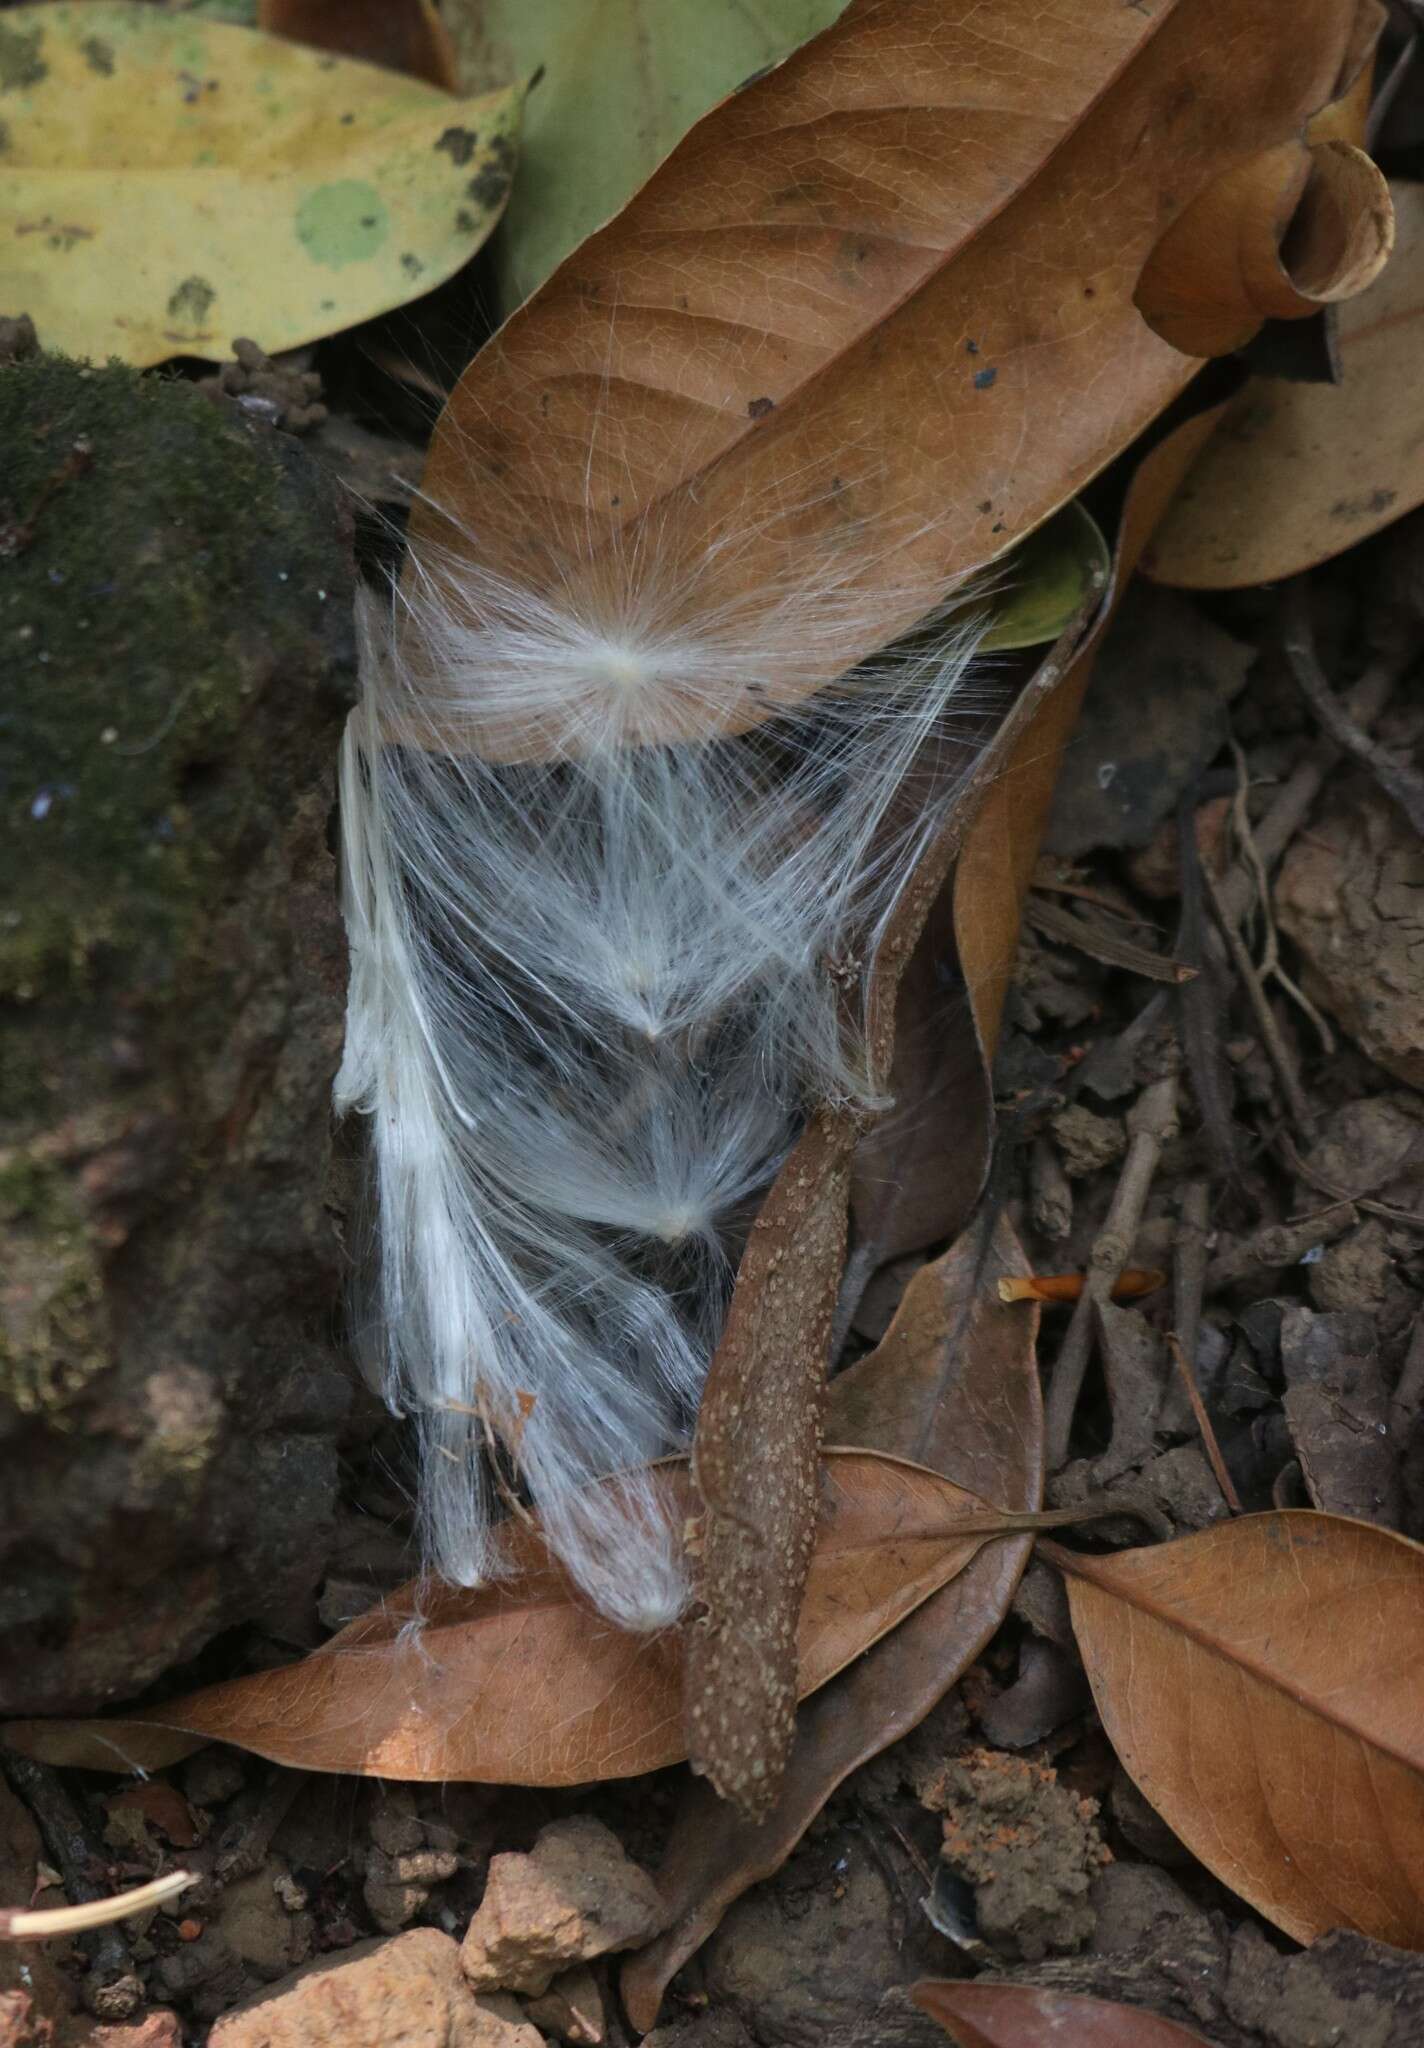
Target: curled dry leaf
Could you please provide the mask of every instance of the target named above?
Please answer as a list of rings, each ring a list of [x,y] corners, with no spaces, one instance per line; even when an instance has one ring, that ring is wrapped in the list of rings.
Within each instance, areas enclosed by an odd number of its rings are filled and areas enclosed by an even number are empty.
[[[515,1570],[510,1579],[470,1591],[433,1581],[414,1581],[297,1664],[236,1679],[124,1719],[11,1723],[4,1741],[40,1760],[108,1770],[160,1768],[212,1740],[225,1741],[296,1768],[424,1781],[450,1780],[552,1786],[634,1775],[678,1761],[684,1756],[679,1632],[628,1635],[590,1613],[529,1523],[512,1533],[509,1549]],[[817,1690],[964,1570],[1005,1519],[981,1499],[934,1472],[868,1451],[830,1452],[823,1463],[817,1548],[800,1617],[799,1660],[802,1690]],[[675,1513],[685,1519],[695,1504],[685,1460],[657,1467]]]
[[[21,5],[6,12],[8,47],[23,52],[24,75],[4,100],[7,143],[0,207],[0,302],[29,312],[47,348],[145,366],[179,354],[224,360],[235,335],[254,334],[271,353],[338,331],[428,291],[472,256],[499,217],[515,156],[522,92],[514,87],[466,101],[396,75],[261,33],[116,0],[87,0],[85,5]]]
[[[994,591],[985,634],[978,644],[980,653],[996,653],[1041,646],[1056,639],[1080,619],[1108,582],[1111,563],[1110,551],[1098,524],[1078,500],[1073,500],[1020,544],[1000,571],[1003,587]]]
[[[449,32],[431,0],[259,0],[257,24],[268,32],[406,74],[452,94],[460,90],[460,74]],[[519,77],[512,69],[489,84],[500,87]]]
[[[1220,432],[1198,461],[1145,557],[1145,572],[1160,582],[1196,589],[1235,588],[1282,580],[1336,555],[1424,502],[1424,412],[1418,369],[1424,325],[1424,185],[1398,182],[1392,187],[1399,245],[1383,276],[1361,297],[1338,309],[1339,384],[1252,379],[1234,401]]]
[[[1244,19],[1238,0],[1169,0],[1128,8],[1074,0],[1028,11],[1013,0],[854,0],[833,27],[699,122],[620,216],[580,247],[474,360],[437,425],[414,532],[462,552],[474,527],[485,569],[547,567],[575,596],[621,586],[638,562],[655,557],[674,594],[701,615],[739,618],[753,604],[768,656],[764,691],[669,684],[648,696],[637,732],[648,740],[753,726],[904,632],[958,580],[997,559],[1070,497],[1179,393],[1197,365],[1151,331],[1133,301],[1141,272],[1185,205],[1249,157],[1297,141],[1355,59],[1357,0],[1260,0]],[[578,741],[549,709],[530,721],[432,704],[449,746],[519,760]],[[815,638],[768,620],[767,592],[811,586],[827,591]],[[1207,274],[1177,281],[1188,294],[1212,295],[1218,256],[1204,251]]]
[[[635,2027],[652,2028],[667,1982],[713,1931],[731,1902],[781,1864],[835,1789],[856,1767],[914,1728],[953,1685],[1003,1619],[1030,1550],[1029,1538],[1016,1534],[983,1546],[963,1570],[874,1648],[801,1705],[791,1754],[773,1807],[759,1824],[715,1797],[706,1782],[687,1784],[657,1880],[671,1912],[668,1929],[627,1964],[621,1989]],[[1042,1416],[1034,1346],[1038,1310],[1001,1304],[994,1285],[1002,1273],[1021,1269],[1024,1255],[1007,1224],[983,1219],[912,1281],[890,1330],[878,1349],[837,1378],[830,1388],[827,1427],[834,1441],[864,1443],[952,1476],[972,1493],[1011,1510],[1032,1511],[1042,1498]]]
[[[914,1986],[911,1995],[918,2006],[943,2026],[960,2048],[1046,2048],[1050,2041],[1054,2048],[1212,2048],[1202,2036],[1152,2012],[1100,1999],[1030,1986],[950,1981],[925,1981]]]
[[[1065,1575],[1076,1636],[1106,1733],[1130,1775],[1178,1836],[1220,1879],[1294,1939],[1307,1943],[1337,1926],[1401,1947],[1424,1947],[1424,1717],[1419,1677],[1424,1668],[1424,1548],[1373,1525],[1307,1510],[1248,1516],[1160,1547],[1093,1557],[1042,1547]]]

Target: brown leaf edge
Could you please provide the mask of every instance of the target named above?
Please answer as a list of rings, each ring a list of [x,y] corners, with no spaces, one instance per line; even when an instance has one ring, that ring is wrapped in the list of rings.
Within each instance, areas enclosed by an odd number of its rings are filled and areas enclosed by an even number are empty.
[[[1041,1554],[1065,1576],[1074,1628],[1105,1733],[1127,1771],[1168,1825],[1218,1878],[1292,1938],[1307,1943],[1340,1926],[1397,1947],[1424,1948],[1424,1720],[1417,1676],[1424,1667],[1424,1547],[1377,1525],[1309,1509],[1246,1515],[1163,1545],[1091,1556],[1041,1544]]]
[[[1015,708],[1006,742],[995,746],[994,775],[977,806],[953,877],[954,935],[968,998],[968,1020],[979,1045],[979,1087],[990,1097],[989,1072],[997,1043],[1026,901],[1063,754],[1072,737],[1098,653],[1144,550],[1182,481],[1223,418],[1229,401],[1209,402],[1168,430],[1141,458],[1129,484],[1119,520],[1109,584],[1092,625],[1068,658],[1046,663]]]
[[[641,2031],[653,2026],[667,1982],[713,1931],[731,1903],[753,1883],[777,1870],[838,1785],[858,1766],[914,1728],[946,1693],[999,1625],[1029,1554],[1029,1540],[1013,1537],[988,1544],[962,1574],[802,1707],[783,1781],[771,1810],[759,1824],[718,1798],[708,1784],[689,1779],[657,1876],[671,1916],[666,1930],[624,1968],[621,1991],[630,2017]],[[1022,1270],[1023,1253],[1007,1223],[984,1218],[915,1278],[882,1345],[831,1384],[828,1417],[832,1437],[913,1458],[1006,1509],[1034,1511],[1042,1500],[1042,1410],[1034,1350],[1038,1311],[1031,1305],[1006,1306],[998,1299],[997,1279]]]
[[[1361,0],[1332,101],[1310,120],[1304,132],[1230,167],[1177,217],[1142,270],[1133,302],[1153,329],[1183,353],[1205,357],[1225,354],[1250,342],[1266,319],[1298,320],[1365,290],[1382,269],[1393,247],[1394,227],[1388,184],[1363,147],[1377,45],[1388,18],[1380,0]]]
[[[1043,2048],[1051,2040],[1055,2048],[1213,2048],[1200,2034],[1148,2010],[1101,1999],[1032,1986],[975,1982],[922,1980],[911,1988],[912,2001],[945,2029],[960,2048]]]

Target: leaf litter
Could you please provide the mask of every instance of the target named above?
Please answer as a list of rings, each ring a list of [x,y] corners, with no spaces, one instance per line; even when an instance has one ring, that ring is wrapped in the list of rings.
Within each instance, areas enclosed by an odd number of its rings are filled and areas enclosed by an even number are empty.
[[[1086,1550],[1041,1549],[1062,1571],[1098,1714],[1128,1776],[1091,1758],[1091,1727],[1067,1717],[1034,1737],[1046,1760],[1065,1756],[1081,1782],[1129,1788],[1134,1779],[1168,1827],[1155,1837],[1123,1789],[1113,1789],[1118,1859],[1091,1888],[1100,1928],[1110,1900],[1135,1873],[1167,1878],[1135,1843],[1174,1841],[1287,1933],[1312,1940],[1332,1927],[1360,1931],[1363,1970],[1382,1969],[1369,1942],[1420,1944],[1420,1760],[1405,1671],[1417,1607],[1418,1552],[1397,1522],[1418,1532],[1422,1503],[1402,1477],[1399,1449],[1377,1433],[1408,1334],[1391,1262],[1411,1256],[1408,1196],[1366,1214],[1346,1203],[1343,1223],[1275,1267],[1309,1312],[1261,1315],[1240,1268],[1213,1288],[1201,1224],[1177,1227],[1168,1198],[1190,1168],[1203,1070],[1190,1050],[1179,1084],[1188,1130],[1181,1140],[1164,1130],[1126,1229],[1101,1171],[1059,1187],[1052,1258],[1029,1224],[1029,1259],[1009,1231],[1020,1210],[1015,1171],[1055,1140],[1048,1118],[1091,1078],[1103,1103],[1145,1097],[1162,1079],[1157,1062],[1182,993],[1167,988],[1144,1009],[1139,966],[1038,919],[1024,944],[1039,961],[1033,1023],[1020,992],[1028,985],[1014,950],[1055,769],[1110,615],[1146,536],[1216,416],[1209,405],[1137,467],[1124,510],[1096,501],[1099,525],[1118,534],[1110,601],[1096,607],[1091,547],[1027,576],[1031,631],[1060,644],[1020,665],[1029,679],[993,760],[1009,773],[969,791],[939,863],[920,877],[882,980],[881,1048],[923,1037],[913,1119],[901,1137],[908,1184],[921,1190],[900,1212],[850,1197],[862,1282],[894,1262],[906,1290],[878,1350],[852,1361],[831,1381],[826,1440],[804,1429],[773,1475],[826,1471],[831,1505],[807,1555],[800,1691],[786,1774],[760,1827],[684,1778],[660,1876],[671,1923],[623,1977],[628,2014],[651,2025],[675,1970],[710,1936],[710,1982],[734,1981],[744,1917],[713,1935],[729,1904],[784,1862],[830,1800],[824,1839],[848,1840],[846,1798],[835,1790],[861,1764],[930,1714],[953,1755],[979,1720],[1009,1741],[1012,1721],[990,1711],[1008,1695],[1016,1659],[1028,1671],[1033,1644],[1073,1659],[1038,1565],[1019,1589],[1034,1537],[999,1524],[951,1539],[933,1517],[1035,1509],[1043,1496],[1043,1456],[1032,1306],[999,1300],[998,1282],[1037,1270],[1095,1312],[1106,1381],[1058,1399],[1064,1417],[1049,1497],[1065,1512],[1101,1510],[1094,1486],[1125,1511]],[[195,1744],[163,1726],[180,1716],[209,1733],[322,1770],[566,1786],[670,1763],[684,1753],[683,1678],[673,1638],[624,1638],[593,1620],[522,1526],[513,1538],[528,1574],[490,1595],[421,1594],[422,1629],[408,1628],[417,1604],[398,1592],[301,1663],[228,1681],[142,1717],[12,1730],[47,1754],[114,1770],[116,1750],[158,1768]],[[922,2000],[959,2040],[1014,2047],[1050,2018],[1057,2028],[1087,2025],[1097,2040],[1215,2040],[1221,2048],[1286,2038],[1270,2031],[1269,1999],[1253,2010],[1243,1987],[1229,2011],[1214,1988],[1184,2007],[1144,1961],[1136,1979],[1088,1936],[1083,1955],[1036,1965],[1059,1989],[982,1979],[923,1988]],[[780,1363],[812,1389],[819,1375],[814,1355],[844,1341],[839,1218],[856,1132],[812,1134],[812,1172],[802,1185],[817,1222],[781,1325],[758,1328],[756,1260],[747,1267],[753,1335],[740,1363],[740,1388],[761,1393],[773,1418],[781,1399],[760,1369]],[[1270,917],[1269,874],[1332,768],[1298,720],[1281,744],[1267,712],[1253,725],[1258,672],[1236,717],[1240,741],[1264,772],[1218,881],[1223,914],[1241,923],[1251,949]],[[1356,73],[1370,9],[1312,9],[1299,40],[1335,53],[1317,68],[1320,105]],[[1150,1298],[1107,1319],[1107,1294],[1120,1267],[1173,1270],[1172,1321],[1197,1333],[1184,1383],[1169,1364],[1163,1309]],[[1241,1184],[1218,1189],[1231,1235],[1252,1212],[1269,1220],[1292,1170],[1286,1153],[1252,1157]],[[1254,1067],[1250,1026],[1225,1042],[1235,1113],[1268,1129],[1274,1088],[1270,1065]],[[777,1439],[758,1415],[730,1462],[703,1468],[731,1516],[758,1489],[756,1446]],[[660,480],[638,450],[615,434],[609,471],[636,477],[635,506],[666,495],[696,548],[697,518],[679,500],[683,479]],[[1308,1049],[1296,1051],[1328,1133],[1342,1087],[1370,1087],[1368,1067],[1326,1072]],[[1313,1981],[1365,2013],[1351,1952],[1320,1943]],[[1372,1529],[1324,1512],[1335,1488],[1367,1486],[1397,1526]],[[922,1893],[934,1850],[883,1832],[878,1853]],[[1418,1445],[1418,1381],[1406,1362],[1387,1428]],[[797,1259],[802,1205],[779,1219],[772,1198],[770,1266]],[[1376,1432],[1371,1477],[1350,1456],[1341,1403]],[[1151,1511],[1179,1533],[1148,1549],[1120,1549],[1138,1535],[1125,1513]],[[347,1683],[320,1699],[324,1676],[343,1659],[375,1678],[375,1705]],[[744,432],[712,450],[756,479],[760,452]],[[706,1541],[687,1467],[668,1467],[697,1544]],[[1015,221],[983,222],[978,242],[1008,261]],[[875,1950],[874,1986],[905,1981],[905,1961]],[[1231,988],[1209,960],[1196,973],[1224,1014]],[[800,1346],[810,1283],[827,1338]],[[725,1612],[777,1583],[736,1578]],[[1212,1467],[1255,1512],[1232,1520]],[[1249,610],[1232,615],[1236,632],[1269,653]],[[494,1634],[515,1647],[495,1657],[460,1640]],[[1038,512],[1023,510],[1016,532],[1040,521],[1058,484],[1047,483]],[[1253,1955],[1239,1985],[1286,1966]],[[1334,1803],[1324,1824],[1313,1793],[1329,1777]],[[955,1179],[936,1181],[936,1155],[957,1154]],[[1117,890],[1133,886],[1119,865],[1099,877]],[[1263,1258],[1287,1226],[1258,1230]],[[1339,1216],[1328,1165],[1323,1215]],[[989,1175],[997,1093],[1000,1162]],[[1312,1511],[1289,1504],[1293,1486],[1318,1503]],[[1066,180],[1073,161],[1067,146],[1051,168]],[[992,432],[972,459],[993,465]],[[415,1859],[435,1852],[413,1846],[390,1854]],[[977,1222],[969,1219],[982,1184],[989,1183]]]

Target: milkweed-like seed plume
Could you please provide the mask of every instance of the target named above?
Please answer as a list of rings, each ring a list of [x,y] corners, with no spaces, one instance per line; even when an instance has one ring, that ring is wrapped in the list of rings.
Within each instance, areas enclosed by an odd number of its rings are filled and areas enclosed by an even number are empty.
[[[362,1336],[373,1378],[421,1430],[421,1517],[430,1561],[455,1582],[474,1583],[500,1571],[496,1512],[514,1470],[553,1547],[595,1604],[622,1626],[664,1626],[685,1604],[680,1535],[664,1525],[638,1467],[687,1443],[750,1217],[813,1104],[871,1100],[859,1011],[877,932],[938,809],[902,799],[911,766],[952,747],[976,630],[962,611],[801,702],[783,705],[783,675],[840,630],[834,586],[751,592],[737,612],[699,616],[694,592],[662,582],[654,548],[622,557],[617,574],[522,583],[481,568],[474,535],[466,557],[412,563],[395,602],[364,609],[362,694],[344,741],[341,768],[344,896],[351,951],[348,1032],[336,1103],[370,1118],[375,1223]],[[687,737],[647,740],[672,703]],[[750,730],[730,730],[759,699],[780,707]]]

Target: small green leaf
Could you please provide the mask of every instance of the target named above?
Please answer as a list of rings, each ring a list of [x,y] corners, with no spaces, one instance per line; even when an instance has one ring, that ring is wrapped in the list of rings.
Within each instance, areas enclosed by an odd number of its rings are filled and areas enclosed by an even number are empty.
[[[1075,499],[1025,539],[996,571],[1000,586],[991,604],[991,622],[981,645],[984,650],[1004,651],[1032,646],[1053,640],[1074,618],[1092,592],[1105,586],[1110,566],[1109,548],[1095,521]]]

